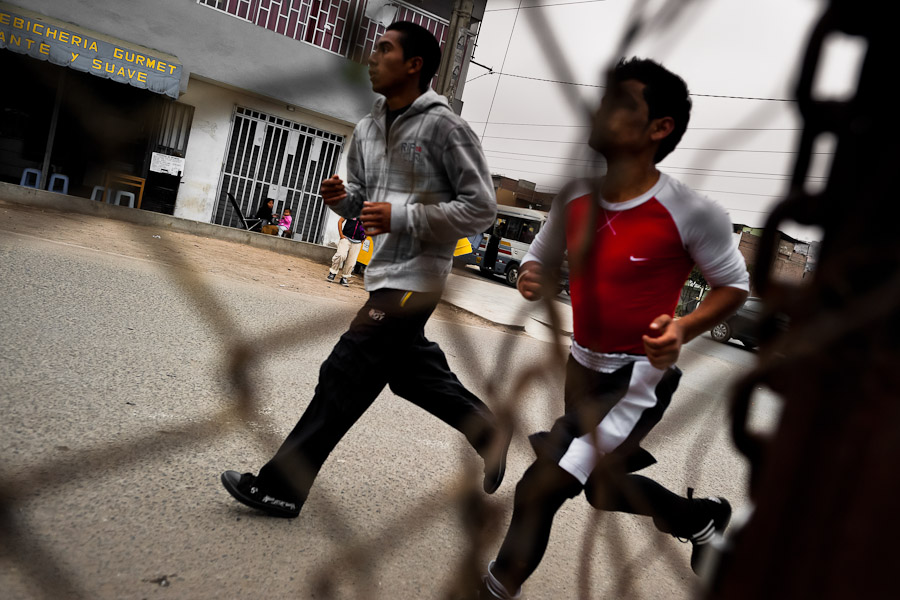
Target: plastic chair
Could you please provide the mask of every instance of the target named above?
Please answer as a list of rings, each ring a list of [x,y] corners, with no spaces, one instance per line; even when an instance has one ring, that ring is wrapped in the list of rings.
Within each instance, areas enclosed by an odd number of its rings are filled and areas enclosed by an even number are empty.
[[[94,186],[91,196],[91,200],[98,201],[104,201],[104,195],[106,192],[106,188],[103,186],[97,185],[99,186]]]
[[[135,197],[134,193],[119,190],[116,194],[114,204],[122,206],[122,198],[128,198],[129,202],[129,208],[134,208],[135,202]]]
[[[32,188],[38,188],[40,184],[42,174],[41,170],[30,168],[25,168],[23,172],[19,186],[22,186]],[[31,180],[33,175],[33,183]]]
[[[68,195],[69,177],[61,174],[55,174],[51,176],[48,189],[52,192],[62,193]],[[57,182],[61,182],[62,186],[61,189],[56,189]]]

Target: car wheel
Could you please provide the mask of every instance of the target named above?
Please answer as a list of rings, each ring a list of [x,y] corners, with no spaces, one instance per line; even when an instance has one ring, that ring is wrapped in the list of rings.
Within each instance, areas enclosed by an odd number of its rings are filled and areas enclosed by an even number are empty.
[[[506,281],[511,287],[516,287],[518,277],[519,269],[519,265],[516,263],[511,263],[507,268],[505,276],[506,277]]]
[[[723,322],[715,326],[711,331],[711,336],[714,340],[722,343],[726,342],[730,339],[731,335],[731,328],[727,323]]]

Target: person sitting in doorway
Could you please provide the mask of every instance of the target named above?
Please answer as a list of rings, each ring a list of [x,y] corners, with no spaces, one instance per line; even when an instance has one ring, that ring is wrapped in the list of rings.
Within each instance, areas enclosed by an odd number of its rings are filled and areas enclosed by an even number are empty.
[[[274,224],[273,214],[274,204],[274,200],[269,199],[265,204],[261,205],[256,213],[255,218],[260,220],[259,226]]]
[[[278,236],[282,237],[284,232],[290,228],[292,220],[291,213],[290,209],[285,209],[284,213],[282,217],[278,223]]]

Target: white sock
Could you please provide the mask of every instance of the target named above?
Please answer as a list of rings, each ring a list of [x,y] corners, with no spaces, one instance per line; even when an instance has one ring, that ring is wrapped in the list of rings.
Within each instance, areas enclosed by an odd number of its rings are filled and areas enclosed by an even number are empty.
[[[492,560],[489,564],[487,574],[485,578],[485,582],[489,592],[496,598],[503,600],[516,600],[521,598],[521,586],[515,594],[510,594],[499,580],[495,578],[491,570],[492,566],[496,563]]]

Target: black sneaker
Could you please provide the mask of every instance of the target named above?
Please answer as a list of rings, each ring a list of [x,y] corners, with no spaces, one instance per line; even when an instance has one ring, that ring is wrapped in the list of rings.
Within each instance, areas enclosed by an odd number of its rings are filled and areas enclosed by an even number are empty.
[[[695,500],[706,504],[710,517],[709,522],[699,531],[691,536],[686,540],[692,544],[693,548],[691,559],[691,568],[697,574],[703,562],[705,553],[715,539],[721,537],[731,518],[732,510],[728,501],[721,497],[711,497],[706,499]]]
[[[485,465],[484,470],[483,489],[488,494],[493,494],[500,486],[504,478],[506,466],[506,460],[512,436],[512,427],[500,426],[496,431],[496,436],[502,436],[498,445],[496,441],[488,447],[488,456],[483,457]]]
[[[349,287],[349,283],[345,277],[341,277],[340,282],[341,285],[345,287]]]
[[[329,273],[326,278],[328,282],[334,282],[336,274],[332,273]]]
[[[268,494],[256,486],[256,476],[250,473],[241,474],[231,469],[221,474],[221,481],[226,490],[237,500],[246,505],[263,511],[271,516],[285,518],[294,518],[299,515],[301,504],[296,502],[279,499]]]

